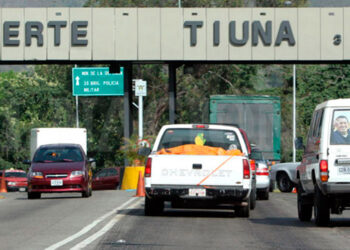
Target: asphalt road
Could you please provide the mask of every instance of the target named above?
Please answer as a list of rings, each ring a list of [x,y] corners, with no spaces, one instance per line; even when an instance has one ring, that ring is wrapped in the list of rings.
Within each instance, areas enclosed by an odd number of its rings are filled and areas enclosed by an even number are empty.
[[[143,198],[132,198],[134,193],[122,191],[100,191],[93,194],[92,198],[83,199],[78,196],[57,194],[45,196],[40,200],[26,200],[24,193],[7,194],[5,199],[0,200],[0,241],[1,249],[141,249],[343,249],[348,249],[350,245],[350,212],[346,210],[342,216],[331,215],[331,226],[324,228],[317,228],[313,222],[298,222],[296,206],[296,194],[290,193],[270,193],[270,200],[257,202],[256,209],[251,212],[250,218],[237,218],[231,209],[206,210],[172,209],[167,205],[163,216],[145,217],[143,213]]]

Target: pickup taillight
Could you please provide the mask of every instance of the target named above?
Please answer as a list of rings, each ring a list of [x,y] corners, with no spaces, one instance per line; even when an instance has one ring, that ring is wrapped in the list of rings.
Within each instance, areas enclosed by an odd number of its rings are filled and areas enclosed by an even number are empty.
[[[329,177],[328,174],[328,161],[326,160],[321,160],[319,164],[320,172],[320,178],[322,182],[327,182]]]
[[[151,177],[151,172],[152,158],[148,158],[147,161],[145,169],[145,175],[143,176],[147,177]]]
[[[249,163],[247,159],[243,159],[243,179],[250,179],[250,167]]]
[[[250,160],[250,165],[253,175],[255,174],[256,170],[256,164],[255,160],[250,159],[252,160]]]

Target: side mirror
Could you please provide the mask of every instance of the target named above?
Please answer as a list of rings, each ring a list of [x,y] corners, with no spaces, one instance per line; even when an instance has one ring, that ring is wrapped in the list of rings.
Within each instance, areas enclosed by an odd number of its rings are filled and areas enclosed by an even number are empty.
[[[303,138],[301,137],[297,137],[295,140],[295,145],[296,149],[300,150],[298,149],[304,149],[303,140]]]
[[[138,153],[139,155],[148,156],[151,152],[151,148],[145,147],[141,147],[140,149],[139,147]]]
[[[27,165],[31,165],[31,161],[27,159],[28,160],[23,160],[22,163]]]

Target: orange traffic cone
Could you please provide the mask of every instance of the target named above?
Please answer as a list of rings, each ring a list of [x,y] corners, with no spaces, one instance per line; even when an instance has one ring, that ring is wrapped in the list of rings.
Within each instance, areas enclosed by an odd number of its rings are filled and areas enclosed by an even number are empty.
[[[297,193],[297,188],[295,186],[292,191],[292,193]]]
[[[143,197],[145,196],[145,192],[144,179],[142,175],[142,173],[143,172],[139,171],[139,176],[137,190],[136,195],[133,197]]]
[[[0,193],[7,193],[7,189],[5,179],[5,171],[3,171],[3,176],[1,178],[1,182]]]

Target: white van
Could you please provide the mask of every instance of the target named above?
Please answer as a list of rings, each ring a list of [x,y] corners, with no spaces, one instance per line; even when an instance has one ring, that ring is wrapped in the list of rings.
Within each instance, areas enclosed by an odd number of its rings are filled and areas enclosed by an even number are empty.
[[[316,226],[327,226],[330,220],[330,213],[335,214],[341,214],[344,209],[350,206],[350,99],[338,99],[336,100],[330,100],[317,105],[313,115],[305,146],[302,162],[297,168],[298,194],[298,216],[301,221],[310,221],[312,216],[312,209],[314,206],[314,214]]]

